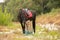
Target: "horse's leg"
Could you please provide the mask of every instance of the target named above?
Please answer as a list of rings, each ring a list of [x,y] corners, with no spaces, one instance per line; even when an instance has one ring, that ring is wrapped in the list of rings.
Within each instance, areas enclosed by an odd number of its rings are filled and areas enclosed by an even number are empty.
[[[22,30],[23,30],[23,34],[25,34],[25,26],[24,22],[21,22]]]
[[[35,34],[35,19],[32,20],[33,30]]]
[[[26,25],[26,30],[28,30],[28,25],[26,21],[25,25],[26,23],[25,27]]]

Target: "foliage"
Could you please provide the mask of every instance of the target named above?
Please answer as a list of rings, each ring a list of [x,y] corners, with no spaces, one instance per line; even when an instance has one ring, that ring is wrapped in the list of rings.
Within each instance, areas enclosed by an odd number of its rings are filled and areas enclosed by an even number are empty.
[[[60,6],[60,0],[33,0],[35,3],[36,4],[40,6],[41,7],[40,11],[41,9],[41,13],[42,11],[43,13],[51,11],[52,8],[59,8]]]
[[[4,13],[0,12],[0,25],[7,25],[11,24],[12,20],[12,15],[7,13],[8,12]]]
[[[15,13],[16,13],[16,10],[17,12],[19,8],[27,8],[34,9],[39,12],[39,11],[42,12],[49,12],[52,8],[56,8],[60,7],[60,0],[6,0],[6,2],[5,2],[8,12]]]
[[[7,1],[3,4],[6,5],[4,7],[6,8],[7,12],[13,14],[14,17],[13,20],[17,20],[17,18],[18,12],[20,8],[28,8],[32,10],[36,10],[37,11],[37,15],[38,14],[49,12],[54,8],[59,8],[60,6],[60,0],[4,0]]]

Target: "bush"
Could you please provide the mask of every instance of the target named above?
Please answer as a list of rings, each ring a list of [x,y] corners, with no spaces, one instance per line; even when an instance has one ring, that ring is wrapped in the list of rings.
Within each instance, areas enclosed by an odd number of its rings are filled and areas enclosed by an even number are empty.
[[[9,13],[4,13],[0,12],[0,25],[5,25],[6,26],[10,24],[11,24],[13,16],[12,18],[12,15]]]

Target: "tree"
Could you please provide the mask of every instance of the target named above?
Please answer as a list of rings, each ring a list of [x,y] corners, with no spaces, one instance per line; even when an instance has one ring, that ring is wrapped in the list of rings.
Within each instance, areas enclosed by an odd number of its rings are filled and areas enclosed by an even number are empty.
[[[43,13],[46,12],[50,11],[52,8],[59,8],[60,6],[60,0],[33,0],[33,2],[34,2],[38,5],[40,6],[40,11],[41,9]]]
[[[40,11],[41,9],[43,14],[44,12],[44,10],[48,2],[48,0],[33,0],[36,4],[40,6],[41,7]]]

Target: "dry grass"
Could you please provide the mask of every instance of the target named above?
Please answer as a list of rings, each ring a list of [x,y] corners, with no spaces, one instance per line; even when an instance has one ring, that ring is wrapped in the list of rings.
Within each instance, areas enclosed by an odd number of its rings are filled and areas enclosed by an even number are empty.
[[[22,34],[22,32],[15,29],[19,28],[19,24],[20,26],[19,22],[18,24],[14,22],[14,27],[16,28],[11,27],[13,28],[10,28],[10,30],[17,30],[15,32],[8,34],[3,34],[5,33],[1,34],[0,35],[0,40],[58,40],[60,38],[60,34],[59,36],[60,32],[56,31],[48,31],[47,29],[41,30],[44,28],[42,28],[38,25],[36,25],[36,33],[34,34],[30,34],[28,35]],[[4,30],[0,31],[1,32],[5,32],[5,30],[6,29],[5,26],[2,28],[2,27],[1,25],[1,29],[4,29]],[[7,26],[7,28],[8,28],[8,27]],[[20,27],[20,29],[21,29],[21,28]],[[51,39],[51,37],[52,37],[52,38]],[[58,38],[55,38],[56,37]]]
[[[44,24],[49,23],[54,24],[52,23],[59,25],[60,25],[60,13],[57,13],[54,15],[49,14],[51,15],[48,14],[44,14],[40,16],[37,16],[36,21],[36,23],[39,23]]]

